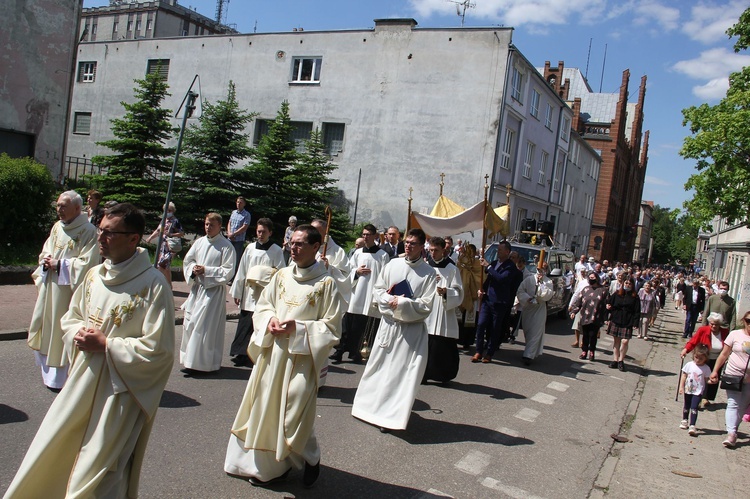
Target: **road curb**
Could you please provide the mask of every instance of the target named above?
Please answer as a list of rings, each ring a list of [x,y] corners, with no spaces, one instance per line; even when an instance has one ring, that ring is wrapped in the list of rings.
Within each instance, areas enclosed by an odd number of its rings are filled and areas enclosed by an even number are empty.
[[[5,341],[10,341],[24,339],[28,338],[28,329],[20,329],[18,330],[8,330],[0,331],[0,342]],[[239,318],[240,314],[238,312],[226,313],[226,320],[235,320]],[[183,325],[184,317],[180,316],[175,318],[175,325],[179,326]]]
[[[649,352],[643,366],[631,400],[624,414],[618,430],[618,435],[629,435],[632,421],[635,419],[644,391],[645,386],[656,352],[656,344],[652,342]],[[589,499],[600,499],[605,497],[619,463],[619,452],[626,443],[619,443],[613,439],[607,456],[604,461],[594,482],[593,487],[588,496]]]

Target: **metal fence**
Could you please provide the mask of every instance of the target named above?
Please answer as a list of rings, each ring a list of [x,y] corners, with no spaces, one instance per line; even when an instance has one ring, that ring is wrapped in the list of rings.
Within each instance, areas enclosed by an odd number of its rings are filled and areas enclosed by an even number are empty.
[[[99,175],[103,173],[103,168],[95,164],[88,158],[75,157],[67,156],[65,160],[64,175],[64,182],[67,183],[71,181],[76,184],[84,184],[88,186],[91,182],[88,176],[93,175]]]

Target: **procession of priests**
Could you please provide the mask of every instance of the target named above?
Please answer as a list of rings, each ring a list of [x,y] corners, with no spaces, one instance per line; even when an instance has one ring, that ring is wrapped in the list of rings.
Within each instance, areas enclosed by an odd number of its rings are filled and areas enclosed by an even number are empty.
[[[235,365],[252,369],[232,425],[228,425],[224,472],[261,487],[286,478],[293,469],[301,470],[304,487],[313,486],[320,473],[322,454],[315,433],[317,394],[325,382],[329,359],[339,363],[346,352],[353,362],[366,364],[352,403],[351,416],[386,432],[406,430],[420,385],[432,381],[448,384],[459,372],[459,318],[474,306],[484,272],[472,275],[466,289],[462,277],[468,264],[481,268],[467,246],[453,247],[446,237],[428,237],[420,228],[411,229],[400,242],[397,227],[389,227],[391,252],[378,244],[378,229],[372,224],[363,225],[360,245],[348,256],[329,234],[327,222],[320,219],[288,229],[285,245],[291,255],[287,266],[284,250],[272,241],[273,220],[260,217],[255,224],[256,240],[240,249],[222,234],[222,216],[212,212],[204,217],[205,236],[196,238],[182,261],[188,287],[179,360],[188,376],[220,371],[224,348],[227,298],[240,308],[240,320],[229,352]],[[58,219],[42,249],[34,279],[39,291],[28,338],[46,386],[58,392],[5,496],[11,498],[42,497],[136,497],[148,437],[174,361],[175,307],[170,285],[151,263],[147,251],[138,247],[145,229],[145,216],[135,205],[117,202],[106,210],[98,230],[82,213],[82,198],[70,190],[57,199]],[[517,291],[526,341],[523,359],[528,364],[543,352],[547,302],[552,294],[552,284],[541,264],[538,273],[524,279]]]

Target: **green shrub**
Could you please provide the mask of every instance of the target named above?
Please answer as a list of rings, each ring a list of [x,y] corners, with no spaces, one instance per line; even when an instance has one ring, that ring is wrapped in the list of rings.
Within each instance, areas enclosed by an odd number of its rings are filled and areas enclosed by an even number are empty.
[[[52,207],[56,188],[50,173],[45,166],[29,158],[15,159],[2,152],[0,156],[0,203],[3,208],[0,214],[0,230],[6,245],[24,247],[38,245],[39,251],[49,232],[50,228],[55,218],[55,211]]]

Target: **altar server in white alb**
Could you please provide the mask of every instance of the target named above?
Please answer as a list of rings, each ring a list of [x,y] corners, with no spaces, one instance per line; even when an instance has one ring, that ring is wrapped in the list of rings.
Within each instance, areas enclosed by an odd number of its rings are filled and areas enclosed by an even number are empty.
[[[547,316],[547,302],[554,296],[554,286],[550,278],[546,276],[547,266],[545,262],[537,267],[537,272],[525,278],[519,287],[516,295],[522,311],[522,326],[526,343],[522,358],[524,363],[528,365],[537,357],[543,354],[545,328]]]
[[[459,355],[457,342],[459,335],[459,329],[456,311],[463,301],[463,287],[459,270],[447,255],[447,245],[446,240],[440,237],[431,237],[429,251],[432,258],[432,266],[437,274],[436,292],[432,306],[432,311],[426,319],[426,323],[429,335],[428,349],[429,351],[427,365],[423,381],[432,380],[444,383],[456,378],[459,367]]]
[[[101,263],[96,242],[96,228],[82,212],[82,198],[74,191],[66,191],[59,196],[56,205],[59,221],[54,224],[39,256],[39,266],[32,276],[38,291],[38,295],[29,330],[27,343],[34,351],[36,362],[41,368],[43,381],[46,386],[56,391],[62,388],[67,378],[68,363],[63,351],[62,332],[60,325],[60,319],[67,310],[74,291],[80,285],[89,269]]]
[[[89,271],[70,302],[70,309],[62,318],[63,340],[70,363],[70,378],[50,407],[15,477],[4,498],[92,498],[137,497],[140,473],[153,420],[172,368],[174,355],[174,304],[171,290],[164,276],[151,265],[147,252],[137,246],[145,229],[145,219],[141,211],[126,202],[107,209],[99,227],[99,249],[106,262]]]
[[[248,356],[247,350],[253,330],[253,316],[257,302],[263,289],[267,286],[274,274],[281,268],[286,266],[283,250],[278,245],[271,242],[273,223],[269,218],[262,218],[257,221],[256,232],[256,241],[248,245],[245,249],[230,291],[236,305],[240,305],[240,316],[235,336],[230,348],[230,353],[236,366],[252,366],[251,362]]]
[[[226,315],[226,285],[234,275],[235,261],[235,251],[232,243],[221,234],[222,218],[219,214],[211,212],[206,216],[204,224],[206,236],[196,240],[186,255],[183,264],[183,271],[190,287],[190,293],[182,308],[185,312],[182,341],[180,348],[180,363],[191,371],[212,372],[220,370],[223,352]]]
[[[324,239],[320,247],[317,259],[320,260],[324,257],[329,274],[333,277],[337,284],[340,293],[343,300],[348,304],[351,296],[351,285],[349,278],[351,268],[345,251],[333,240],[332,236],[328,235],[328,239],[326,244],[325,238],[327,227],[327,222],[320,219],[316,219],[311,222],[312,226],[316,228]],[[325,255],[322,254],[325,247]]]
[[[362,237],[364,241],[363,246],[354,252],[349,262],[352,269],[350,277],[352,292],[348,310],[343,319],[343,331],[341,341],[330,359],[341,363],[345,352],[349,352],[349,358],[357,364],[363,360],[360,351],[361,342],[364,334],[369,332],[374,338],[374,332],[378,329],[381,314],[377,306],[373,304],[372,297],[374,286],[381,272],[390,259],[387,253],[376,244],[377,230],[373,224],[366,224],[363,228]]]
[[[382,432],[406,429],[418,388],[425,372],[428,349],[428,335],[425,320],[430,314],[436,290],[436,271],[421,258],[425,242],[425,233],[420,229],[411,229],[405,241],[405,258],[394,258],[386,266],[375,285],[373,300],[378,305],[382,317],[370,356],[357,390],[352,409],[353,416],[381,428]]]
[[[342,314],[345,306],[339,295],[335,281],[331,278],[322,262],[315,261],[323,237],[311,225],[301,225],[293,232],[289,245],[293,263],[277,272],[263,291],[257,303],[253,319],[255,330],[247,350],[255,365],[231,430],[224,468],[228,474],[249,480],[253,485],[264,486],[287,476],[292,467],[304,469],[303,484],[311,486],[319,476],[321,453],[313,429],[315,420],[320,368],[326,363],[328,353],[339,340]]]

